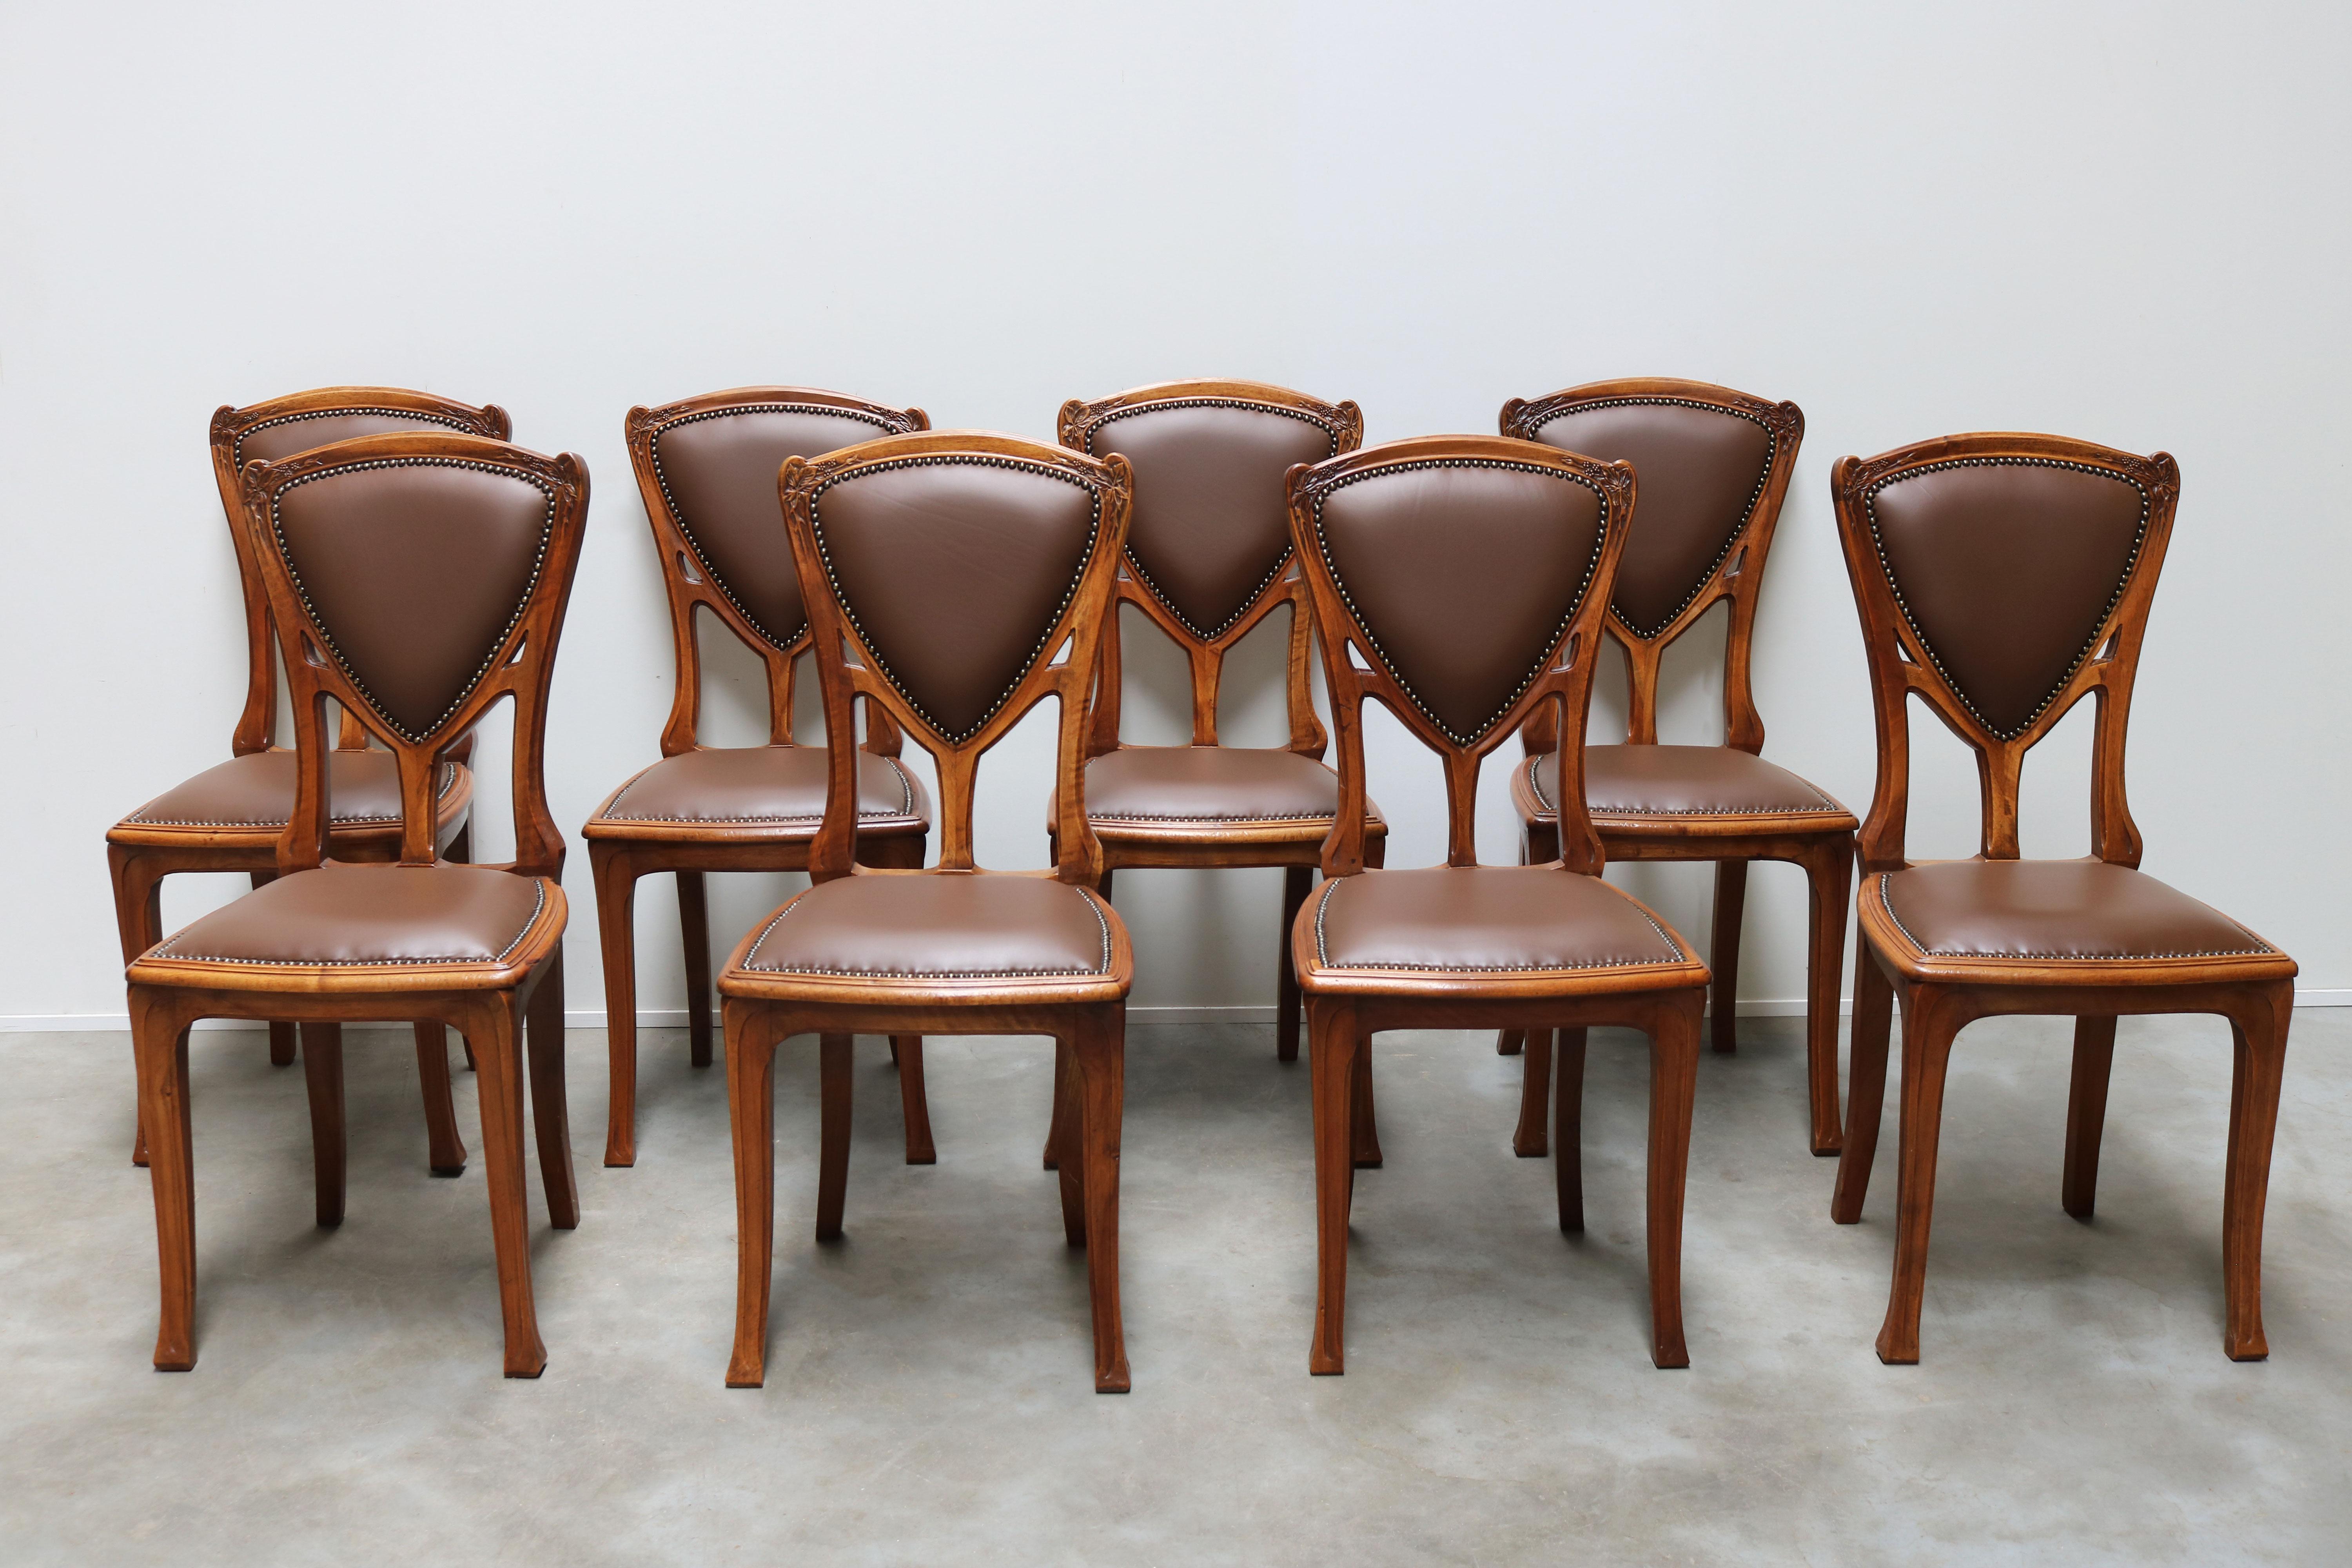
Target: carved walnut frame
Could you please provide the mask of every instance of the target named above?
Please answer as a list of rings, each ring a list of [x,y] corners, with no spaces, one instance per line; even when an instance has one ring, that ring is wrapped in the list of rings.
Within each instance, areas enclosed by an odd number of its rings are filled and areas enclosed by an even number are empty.
[[[1889,1308],[1876,1344],[1883,1362],[1916,1362],[1944,1080],[1954,1037],[1975,1018],[2020,1013],[2076,1016],[2062,1199],[2075,1217],[2091,1216],[2117,1016],[2215,1012],[2230,1019],[2235,1042],[2234,1080],[2223,1206],[2224,1351],[2240,1361],[2266,1355],[2259,1292],[2262,1226],[2292,997],[2292,960],[2126,959],[2042,963],[1916,956],[1874,893],[1879,875],[1905,869],[1909,770],[1907,703],[1915,697],[1976,753],[1980,782],[1980,859],[2018,860],[2018,789],[2023,756],[2087,696],[2095,702],[2091,826],[2095,859],[2136,869],[2142,844],[2126,801],[2124,765],[2129,704],[2148,613],[2178,504],[2179,472],[2169,454],[2144,457],[2053,436],[1994,433],[1949,437],[1836,464],[1831,484],[1868,658],[1877,734],[1877,776],[1873,805],[1860,834],[1863,879],[1846,1134],[1832,1214],[1840,1224],[1859,1221],[1879,1132],[1893,1005],[1902,1005],[1904,1060],[1896,1247]],[[1975,718],[1904,612],[1879,552],[1870,500],[1883,485],[1939,464],[2023,461],[2091,469],[2131,483],[2145,498],[2145,531],[2119,592],[2067,679],[2020,732],[2000,736]]]
[[[1550,710],[1559,733],[1577,740],[1561,750],[1560,855],[1525,874],[1599,877],[1605,864],[1603,841],[1583,807],[1581,746],[1602,626],[1635,500],[1634,470],[1525,440],[1461,436],[1398,441],[1289,473],[1292,536],[1313,595],[1338,744],[1341,809],[1320,853],[1327,878],[1371,875],[1365,852],[1362,704],[1378,700],[1442,758],[1448,793],[1448,866],[1475,867],[1475,786],[1484,758],[1540,710]],[[1536,678],[1479,736],[1457,742],[1427,719],[1350,608],[1321,549],[1318,514],[1324,496],[1357,478],[1389,467],[1507,465],[1550,472],[1595,489],[1603,500],[1603,529],[1589,583]],[[1653,1069],[1648,1171],[1648,1232],[1654,1362],[1662,1367],[1687,1365],[1679,1293],[1681,1216],[1706,967],[1685,949],[1679,963],[1559,973],[1318,970],[1312,920],[1301,917],[1291,933],[1312,1036],[1318,1237],[1318,1307],[1309,1371],[1342,1372],[1347,1240],[1354,1168],[1380,1163],[1372,1105],[1370,1037],[1382,1029],[1623,1025],[1651,1036]],[[1563,1100],[1557,1199],[1563,1229],[1582,1228],[1575,1107]]]
[[[705,872],[804,872],[815,826],[802,822],[733,823],[608,820],[604,815],[628,784],[623,783],[583,826],[595,884],[606,995],[611,1085],[605,1165],[630,1166],[635,1160],[636,1016],[634,897],[640,878],[667,871],[677,878],[685,958],[690,1064],[702,1068],[712,1064],[712,977]],[[752,621],[721,586],[721,579],[673,507],[659,468],[656,442],[664,431],[698,416],[776,406],[856,417],[872,424],[877,437],[928,430],[923,410],[894,408],[814,388],[756,385],[698,395],[656,407],[633,406],[624,422],[626,444],[660,563],[672,625],[677,674],[673,705],[659,742],[665,759],[697,750],[702,679],[696,614],[706,611],[762,661],[769,692],[770,745],[792,745],[796,661],[811,646],[807,622],[781,641]],[[928,1121],[919,1037],[893,1039],[906,1120],[908,1163],[930,1163],[937,1158]],[[876,866],[920,867],[928,851],[920,826],[912,832],[866,832],[859,852]],[[900,754],[900,731],[882,706],[867,703],[866,751],[884,757]],[[790,548],[779,515],[776,549]]]
[[[857,864],[855,759],[845,747],[831,750],[826,816],[808,856],[813,884],[849,876],[1045,876],[1082,889],[1099,884],[1104,851],[1084,813],[1084,774],[1090,696],[1129,519],[1133,479],[1123,458],[1100,460],[1003,435],[951,431],[899,436],[783,465],[778,482],[811,626],[829,734],[848,734],[856,700],[889,713],[935,760],[939,783],[940,864],[930,868],[877,868]],[[849,1038],[858,1033],[1050,1035],[1056,1040],[1056,1086],[1048,1153],[1058,1160],[1066,1240],[1087,1247],[1097,1393],[1129,1388],[1117,1275],[1118,1159],[1123,1089],[1124,1003],[1133,974],[1133,952],[1123,924],[1110,916],[1111,962],[1103,976],[1082,979],[932,979],[885,982],[818,974],[782,974],[744,968],[755,934],[738,946],[721,980],[739,1211],[739,1309],[729,1386],[763,1383],[773,1244],[773,1055],[788,1036],[819,1034],[823,1107],[817,1237],[841,1234],[850,1132]],[[1013,464],[1073,477],[1095,494],[1097,534],[1076,585],[1024,676],[975,731],[960,738],[945,736],[892,681],[842,605],[829,576],[815,513],[824,489],[866,470],[939,456]],[[982,871],[974,861],[972,816],[977,763],[1033,707],[1050,696],[1058,702],[1056,864],[1045,873]]]
[[[1833,1155],[1841,1149],[1837,1035],[1847,902],[1852,883],[1855,819],[1842,808],[1775,816],[1765,828],[1748,816],[1601,815],[1593,817],[1612,859],[1713,862],[1717,868],[1711,948],[1713,1048],[1721,1055],[1736,1050],[1738,957],[1749,861],[1790,861],[1805,869],[1810,895],[1807,1028],[1810,1142],[1815,1155]],[[1803,436],[1803,413],[1791,402],[1771,403],[1729,388],[1672,378],[1630,378],[1583,384],[1528,402],[1513,398],[1501,410],[1502,434],[1532,440],[1551,421],[1583,407],[1629,402],[1668,403],[1716,409],[1759,424],[1771,439],[1770,459],[1744,519],[1687,603],[1664,626],[1645,634],[1612,607],[1605,630],[1625,656],[1628,677],[1628,744],[1657,744],[1657,692],[1664,650],[1719,603],[1729,603],[1723,688],[1727,747],[1759,755],[1766,732],[1751,689],[1753,628],[1768,554]],[[1556,855],[1552,806],[1534,783],[1535,759],[1557,747],[1550,714],[1538,711],[1522,732],[1528,761],[1513,773],[1512,790],[1530,864]],[[1515,1149],[1526,1157],[1544,1155],[1553,1035],[1510,1030],[1498,1038],[1497,1050],[1508,1056],[1529,1045]],[[1568,1031],[1559,1039],[1561,1074],[1581,1070],[1583,1040]]]
[[[439,859],[434,784],[441,758],[498,700],[512,699],[515,861],[491,868],[544,880],[547,907],[500,961],[431,967],[224,964],[147,955],[128,973],[142,1121],[151,1132],[163,1310],[155,1360],[160,1370],[184,1370],[194,1364],[194,1245],[186,1031],[200,1017],[298,1018],[304,1026],[320,1224],[341,1219],[344,1165],[340,1025],[350,1021],[423,1018],[461,1031],[476,1054],[509,1376],[536,1376],[546,1362],[531,1298],[522,1142],[524,1030],[541,1174],[552,1223],[561,1229],[578,1224],[563,1089],[561,874],[565,849],[544,799],[543,749],[547,693],[587,511],[588,475],[577,457],[547,458],[469,434],[372,435],[246,469],[242,508],[287,668],[299,761],[294,814],[276,844],[276,871],[284,876],[319,868],[331,852],[326,706],[331,701],[393,752],[402,785],[399,865],[428,868]],[[527,479],[550,496],[549,526],[533,584],[473,688],[426,735],[404,736],[334,658],[332,635],[311,617],[274,535],[273,507],[287,485],[355,465],[405,459],[486,466]]]

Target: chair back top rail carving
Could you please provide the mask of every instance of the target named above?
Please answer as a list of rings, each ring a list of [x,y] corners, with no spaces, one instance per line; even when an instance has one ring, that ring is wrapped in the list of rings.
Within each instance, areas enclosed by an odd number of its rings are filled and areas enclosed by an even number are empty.
[[[1754,621],[1766,561],[1803,435],[1802,410],[1710,384],[1670,378],[1624,378],[1577,385],[1534,400],[1511,399],[1500,411],[1500,433],[1609,460],[1631,460],[1643,479],[1643,527],[1630,538],[1605,627],[1628,662],[1628,742],[1656,743],[1658,688],[1664,651],[1718,603],[1729,600],[1723,689],[1727,745],[1760,753],[1765,731],[1753,697],[1750,663]],[[1523,734],[1529,754],[1550,751],[1556,743],[1547,709],[1538,712]]]
[[[1473,818],[1481,761],[1542,706],[1555,706],[1561,736],[1561,861],[1571,870],[1598,874],[1603,852],[1584,806],[1582,738],[1600,639],[1635,500],[1634,468],[1526,440],[1454,435],[1391,442],[1289,473],[1290,527],[1314,603],[1338,742],[1339,811],[1320,859],[1326,877],[1362,870],[1365,801],[1362,705],[1368,696],[1386,706],[1444,762],[1448,798],[1448,865],[1477,865]]]
[[[1129,520],[1133,479],[1125,458],[1098,459],[1007,435],[947,430],[887,437],[816,458],[789,458],[777,477],[814,643],[829,733],[847,734],[856,699],[888,714],[934,758],[940,784],[940,870],[973,870],[972,793],[978,760],[1047,695],[1058,700],[1056,877],[1091,887],[1102,872],[1102,850],[1085,816],[1083,778],[1089,694]],[[863,872],[853,865],[856,795],[853,749],[832,747],[824,821],[809,852],[814,881]]]
[[[2124,764],[2129,703],[2147,616],[2176,510],[2180,478],[2170,454],[2143,457],[2071,438],[2021,433],[1974,433],[1923,441],[1869,458],[1841,458],[1831,479],[1840,532],[1866,647],[1877,733],[1877,785],[1859,841],[1865,871],[1903,868],[1909,770],[1907,701],[1916,695],[1978,756],[1983,858],[2019,858],[2018,797],[2022,758],[2085,695],[2095,697],[2091,815],[2093,851],[2101,861],[2137,868],[2142,842],[2126,806]]]
[[[277,853],[281,872],[315,868],[325,858],[330,805],[323,711],[331,700],[394,754],[401,785],[401,864],[427,866],[436,860],[436,764],[502,697],[514,700],[512,780],[516,858],[507,868],[533,876],[559,876],[565,848],[545,801],[543,754],[547,693],[586,517],[589,484],[585,465],[573,454],[550,458],[471,434],[441,430],[367,436],[245,467],[241,512],[267,590],[289,677],[299,759],[294,810]]]
[[[666,757],[697,749],[701,687],[697,613],[707,612],[761,659],[766,678],[772,744],[792,744],[796,660],[809,647],[809,622],[776,504],[775,477],[788,457],[811,458],[885,436],[927,430],[929,416],[919,408],[894,408],[818,388],[761,385],[730,389],[628,411],[624,422],[626,444],[661,564],[673,628],[677,677],[673,705],[659,742]],[[867,749],[877,754],[898,755],[898,731],[877,706],[867,704]]]
[[[424,428],[450,429],[503,441],[510,437],[509,416],[496,405],[477,407],[423,392],[393,387],[335,386],[289,395],[240,408],[226,405],[215,411],[210,423],[210,446],[215,481],[236,554],[246,613],[248,652],[248,693],[232,738],[233,754],[240,756],[269,749],[275,742],[277,700],[276,639],[268,620],[268,596],[243,520],[241,468],[253,458],[275,460],[301,450],[364,435]],[[364,748],[364,730],[347,713],[341,721],[339,745],[347,751]]]
[[[1186,653],[1192,690],[1193,746],[1217,745],[1217,711],[1223,660],[1233,646],[1281,605],[1291,609],[1286,685],[1291,752],[1320,758],[1328,742],[1313,707],[1308,674],[1312,612],[1292,551],[1283,486],[1289,467],[1350,453],[1361,445],[1362,414],[1353,401],[1330,404],[1286,388],[1238,379],[1157,383],[1090,403],[1074,398],[1063,405],[1056,426],[1061,445],[1095,457],[1125,456],[1136,473],[1137,498],[1103,647],[1088,757],[1117,749],[1121,710],[1122,646],[1117,604],[1133,603]]]

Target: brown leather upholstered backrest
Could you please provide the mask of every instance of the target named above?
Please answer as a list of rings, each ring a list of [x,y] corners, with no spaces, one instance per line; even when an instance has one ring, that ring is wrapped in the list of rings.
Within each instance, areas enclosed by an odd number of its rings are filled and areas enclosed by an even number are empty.
[[[473,407],[425,393],[389,387],[345,386],[313,390],[239,408],[223,405],[211,418],[210,440],[216,483],[236,554],[247,612],[249,669],[247,700],[232,740],[236,755],[267,749],[273,743],[277,704],[275,648],[267,611],[267,595],[243,521],[241,469],[248,460],[276,461],[298,452],[363,436],[392,432],[447,430],[504,440],[511,433],[507,413],[495,405]]]
[[[1320,755],[1324,742],[1304,679],[1309,614],[1294,570],[1284,483],[1288,469],[1354,450],[1360,442],[1361,416],[1354,403],[1328,404],[1284,388],[1243,381],[1190,381],[1146,386],[1091,404],[1073,399],[1063,406],[1058,423],[1061,444],[1095,456],[1123,455],[1135,470],[1136,498],[1119,597],[1140,606],[1188,653],[1194,684],[1195,745],[1215,744],[1216,704],[1223,652],[1278,605],[1293,608],[1292,749]],[[1116,745],[1120,666],[1116,618],[1108,637],[1095,752]]]
[[[1978,434],[1923,443],[1869,459],[1842,458],[1832,476],[1841,531],[1868,647],[1880,727],[1879,795],[1863,835],[1866,862],[1899,863],[1907,780],[1907,697],[1916,692],[1979,755],[1984,797],[1984,854],[2017,857],[2017,782],[2022,756],[2086,692],[2100,698],[2094,773],[2094,836],[2102,858],[2136,865],[2139,843],[2123,800],[2123,734],[2140,639],[2178,495],[2178,468],[2166,453],[2146,458],[2056,437]]]
[[[324,844],[323,701],[330,699],[358,718],[395,754],[403,782],[403,860],[427,864],[433,859],[435,760],[500,696],[515,697],[518,862],[545,875],[561,863],[562,844],[547,816],[540,760],[546,688],[585,513],[587,477],[577,458],[549,458],[481,437],[446,433],[371,436],[247,468],[243,499],[247,525],[269,592],[290,678],[301,760],[296,810],[278,858],[289,868],[316,864]]]
[[[1099,869],[1099,847],[1085,826],[1081,771],[1087,688],[1128,517],[1131,480],[1124,459],[1100,461],[1015,438],[973,431],[886,437],[815,460],[791,459],[779,479],[810,617],[830,733],[847,734],[852,699],[862,695],[893,714],[933,755],[940,769],[942,869],[971,868],[972,778],[978,757],[1043,696],[1059,696],[1063,743],[1058,773],[1064,877],[1089,883]],[[850,752],[835,746],[825,823],[811,853],[813,877],[847,873],[856,799]]]
[[[791,742],[793,658],[807,647],[807,616],[777,500],[776,478],[789,458],[812,458],[880,437],[929,427],[922,410],[889,408],[814,388],[765,386],[733,389],[629,412],[624,428],[663,567],[672,616],[678,669],[672,715],[662,740],[665,754],[677,754],[696,745],[701,675],[694,630],[697,611],[707,609],[768,664],[772,742]]]
[[[1792,403],[1773,404],[1731,389],[1695,382],[1647,378],[1590,384],[1529,402],[1514,399],[1501,412],[1501,432],[1606,460],[1630,460],[1641,479],[1642,522],[1630,533],[1612,604],[1611,633],[1622,647],[1629,664],[1629,740],[1654,743],[1659,660],[1664,649],[1720,600],[1731,600],[1724,689],[1728,744],[1759,752],[1764,735],[1749,687],[1748,663],[1755,605],[1771,536],[1802,437],[1803,415]],[[1549,731],[1528,736],[1529,751],[1549,750]]]
[[[1449,863],[1476,864],[1471,818],[1479,762],[1541,701],[1566,702],[1563,733],[1580,737],[1599,635],[1633,504],[1633,469],[1518,440],[1462,437],[1391,443],[1292,474],[1291,522],[1316,604],[1340,741],[1341,809],[1324,854],[1326,874],[1346,875],[1361,867],[1361,699],[1372,695],[1390,706],[1445,761],[1449,795]],[[1563,815],[1562,843],[1598,865],[1598,842],[1580,813]],[[1563,751],[1563,799],[1582,802],[1580,743]]]

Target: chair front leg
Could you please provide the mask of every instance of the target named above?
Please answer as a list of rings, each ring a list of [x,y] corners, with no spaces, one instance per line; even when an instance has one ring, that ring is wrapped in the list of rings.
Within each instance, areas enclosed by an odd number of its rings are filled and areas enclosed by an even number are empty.
[[[1845,1127],[1831,1210],[1835,1224],[1858,1224],[1869,1184],[1882,1116],[1894,998],[1891,980],[1880,965],[1865,936],[1857,939],[1853,1010],[1850,1031],[1850,1060]]]
[[[187,1031],[194,1010],[166,995],[135,984],[129,992],[142,1124],[153,1132],[148,1152],[157,1230],[161,1297],[160,1324],[153,1362],[158,1371],[188,1372],[196,1362],[193,1326],[195,1289],[195,1248]]]
[[[2262,1360],[2268,1354],[2261,1302],[2262,1245],[2269,1172],[2282,1087],[2284,1061],[2293,1003],[2292,983],[2282,983],[2256,993],[2231,1016],[2234,1065],[2223,1217],[2223,1256],[2226,1296],[2225,1352],[2234,1361]]]
[[[1310,1374],[1328,1375],[1344,1373],[1344,1325],[1349,1211],[1354,1163],[1355,1070],[1361,1045],[1355,1006],[1345,1002],[1309,996],[1306,1007],[1310,1043],[1318,1258],[1317,1311],[1309,1360]]]
[[[1558,1030],[1553,1070],[1555,1091],[1552,1144],[1559,1225],[1564,1235],[1584,1231],[1580,1168],[1580,1110],[1586,1065],[1587,1031],[1581,1026]]]
[[[1683,1326],[1680,1288],[1682,1228],[1704,992],[1695,989],[1683,995],[1666,998],[1659,1006],[1653,1028],[1649,1140],[1648,1143],[1647,1248],[1654,1337],[1653,1363],[1661,1368],[1685,1368],[1690,1363]]]
[[[344,1217],[347,1160],[344,1080],[341,1024],[313,1021],[300,1025],[302,1051],[313,1141],[316,1223],[322,1227],[339,1226]]]
[[[530,1088],[538,1157],[552,1226],[569,1230],[579,1225],[580,1206],[569,1138],[565,1065],[565,994],[562,952],[560,946],[543,961],[527,1011],[527,1035]]]
[[[161,940],[160,886],[163,874],[135,847],[110,844],[108,847],[110,872],[123,961],[126,966]],[[131,1160],[135,1167],[149,1164],[143,1127],[134,1117],[134,1145]]]
[[[1903,1081],[1900,1105],[1896,1238],[1889,1306],[1875,1346],[1883,1363],[1913,1365],[1919,1359],[1918,1338],[1933,1205],[1942,1106],[1951,1045],[1965,1017],[1954,1005],[1950,993],[1927,985],[1914,985],[1906,993],[1903,1012]]]
[[[606,1006],[610,1082],[607,1146],[603,1162],[607,1167],[634,1165],[637,1061],[634,957],[634,890],[639,874],[625,845],[592,838],[588,844],[595,889]]]
[[[1089,1289],[1095,1358],[1095,1385],[1097,1393],[1129,1393],[1130,1378],[1124,1344],[1118,1277],[1119,1157],[1123,1115],[1124,1004],[1114,1003],[1089,1009],[1073,1037],[1074,1069],[1077,1086],[1080,1156],[1065,1164],[1083,1164],[1084,1242],[1088,1253]]]
[[[758,1387],[763,1384],[773,1248],[774,1215],[774,1053],[780,1038],[776,1019],[761,1005],[730,1000],[723,1005],[727,1072],[738,1218],[739,1269],[736,1332],[726,1381],[729,1387]]]
[[[1549,1150],[1545,1123],[1550,1108],[1553,1031],[1541,1030],[1525,1030],[1525,1060],[1518,1121],[1512,1141],[1513,1153],[1523,1158],[1543,1157]]]
[[[2081,1016],[2076,1019],[2071,1073],[2062,1199],[2064,1211],[2077,1219],[2089,1219],[2094,1214],[2099,1158],[2109,1086],[2117,1020],[2112,1016]]]
[[[690,1066],[698,1068],[711,1066],[713,1046],[711,1011],[712,982],[705,875],[699,870],[678,870],[676,876],[679,903],[688,1021]]]
[[[1712,1006],[1709,1027],[1715,1053],[1727,1056],[1737,1051],[1737,1006],[1739,953],[1748,868],[1747,860],[1733,859],[1717,861],[1709,965],[1712,975]]]
[[[1829,1157],[1843,1151],[1839,1100],[1838,1021],[1847,917],[1852,908],[1851,891],[1854,853],[1852,835],[1841,835],[1817,847],[1806,863],[1810,905],[1807,1008],[1807,1063],[1811,1147],[1816,1157]]]
[[[535,1378],[543,1371],[547,1354],[537,1327],[530,1274],[527,1195],[523,1152],[523,1026],[511,992],[487,994],[465,1032],[475,1047],[483,1146],[505,1334],[504,1367],[508,1377]]]
[[[1087,1243],[1086,1166],[1079,1145],[1083,1135],[1083,1087],[1076,1064],[1075,1037],[1069,1036],[1055,1037],[1055,1105],[1049,1140],[1050,1166],[1057,1171],[1066,1246],[1082,1248]]]

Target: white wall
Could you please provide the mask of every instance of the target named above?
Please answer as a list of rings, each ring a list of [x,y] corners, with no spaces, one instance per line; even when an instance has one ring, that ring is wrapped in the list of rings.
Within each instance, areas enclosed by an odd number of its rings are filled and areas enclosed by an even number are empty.
[[[753,381],[817,384],[1048,440],[1059,402],[1178,375],[1249,375],[1362,403],[1370,440],[1492,426],[1501,401],[1605,375],[1685,374],[1801,403],[1811,427],[1772,558],[1756,659],[1770,755],[1864,808],[1873,778],[1864,668],[1824,482],[1833,458],[1976,427],[2052,430],[2179,457],[2186,488],[2140,682],[2130,773],[2150,869],[2242,918],[2301,958],[2306,988],[2352,996],[2343,715],[2347,251],[2352,111],[2339,75],[2352,31],[2340,6],[647,6],[10,7],[0,13],[0,472],[8,896],[0,899],[0,1013],[23,1023],[123,1009],[100,838],[115,816],[226,752],[243,672],[232,558],[205,458],[210,410],[337,381],[403,384],[509,407],[525,445],[583,454],[598,488],[550,724],[551,795],[567,829],[656,750],[672,679],[655,564],[620,436],[625,407]],[[1122,877],[1147,1005],[1269,1005],[1278,881],[1269,871]],[[982,858],[1039,866],[1046,737],[1031,724],[983,772]],[[1764,1003],[1801,994],[1801,879],[1776,867],[1754,879],[1744,991]],[[2080,853],[2087,835],[2084,727],[2073,720],[2028,767],[2028,852]],[[1375,733],[1373,790],[1397,826],[1391,864],[1442,858],[1437,773],[1392,725]],[[1923,723],[1913,844],[1925,854],[1973,847],[1974,779],[1958,743]],[[1181,667],[1134,638],[1129,737],[1181,740]],[[1279,741],[1278,652],[1263,646],[1235,671],[1234,738]],[[640,900],[646,1006],[678,1005],[673,901],[655,884]],[[1696,651],[1669,666],[1668,739],[1717,736],[1711,672]],[[1703,942],[1705,869],[1643,867],[1632,880]],[[574,846],[573,1007],[601,999],[586,856]],[[791,883],[742,878],[714,899],[722,947]],[[745,659],[721,668],[718,738],[758,738]],[[1490,769],[1481,818],[1490,858],[1513,853],[1501,769]],[[216,878],[166,890],[175,924],[232,890]]]

